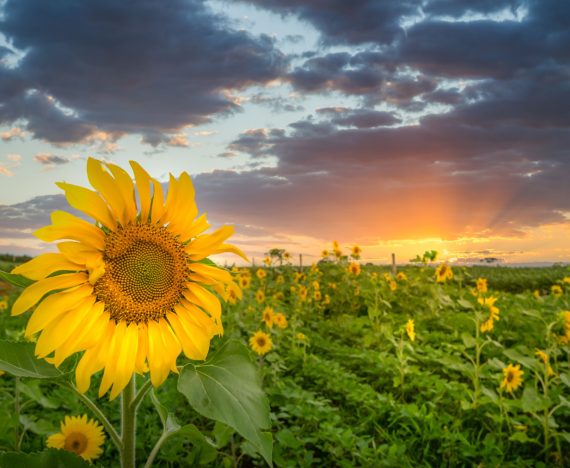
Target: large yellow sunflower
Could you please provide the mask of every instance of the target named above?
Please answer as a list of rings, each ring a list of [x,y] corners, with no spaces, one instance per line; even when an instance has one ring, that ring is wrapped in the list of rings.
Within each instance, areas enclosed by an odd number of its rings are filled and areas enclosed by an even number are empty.
[[[88,461],[98,458],[102,452],[102,448],[105,438],[102,427],[93,420],[88,420],[86,414],[81,417],[77,416],[66,416],[61,424],[61,432],[49,436],[47,440],[47,446],[51,448],[63,449],[72,452]]]
[[[39,333],[35,353],[42,358],[51,357],[56,367],[73,353],[85,351],[76,368],[77,387],[83,393],[89,388],[91,375],[105,369],[99,392],[100,397],[112,387],[110,398],[115,398],[129,382],[133,372],[145,373],[149,370],[153,386],[159,386],[171,371],[177,372],[176,360],[181,351],[190,359],[205,360],[211,338],[222,331],[220,302],[214,291],[223,297],[225,288],[232,280],[229,272],[201,261],[213,253],[230,252],[246,257],[238,248],[223,243],[233,232],[233,227],[225,226],[210,234],[202,234],[209,226],[204,214],[196,219],[198,212],[194,199],[194,189],[189,175],[183,172],[177,180],[171,174],[167,197],[164,201],[162,186],[136,162],[131,162],[136,182],[120,167],[90,158],[87,165],[88,179],[96,191],[66,183],[59,183],[70,205],[96,220],[93,225],[66,212],[56,211],[51,215],[52,224],[34,232],[43,241],[65,240],[57,245],[59,252],[44,254],[16,268],[13,272],[38,281],[25,289],[13,306],[12,315],[20,315],[38,304],[27,325],[26,337]]]

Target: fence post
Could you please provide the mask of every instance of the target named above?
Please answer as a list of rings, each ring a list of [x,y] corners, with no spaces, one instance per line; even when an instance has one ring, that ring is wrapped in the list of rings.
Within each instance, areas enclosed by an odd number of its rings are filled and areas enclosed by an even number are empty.
[[[397,273],[396,261],[396,257],[395,253],[393,253],[391,254],[392,258],[392,273],[395,277]]]

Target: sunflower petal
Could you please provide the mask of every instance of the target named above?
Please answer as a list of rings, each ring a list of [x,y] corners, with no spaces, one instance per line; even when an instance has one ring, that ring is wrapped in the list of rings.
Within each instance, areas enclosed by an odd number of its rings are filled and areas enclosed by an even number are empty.
[[[50,295],[45,300],[41,302],[31,316],[26,328],[25,336],[29,338],[39,331],[43,329],[68,311],[76,307],[92,294],[93,288],[87,284],[66,291]]]
[[[35,231],[34,235],[43,241],[50,242],[57,240],[66,239],[77,240],[91,247],[103,251],[105,244],[105,235],[101,229],[64,211],[54,211],[51,215],[52,225],[41,228]]]
[[[57,186],[64,190],[67,200],[72,207],[83,212],[92,218],[110,229],[116,229],[116,222],[104,200],[95,192],[84,187],[74,185],[58,181]]]
[[[114,381],[110,396],[110,401],[117,397],[120,392],[125,388],[133,376],[138,345],[138,327],[136,323],[131,323],[127,327],[123,338],[121,342],[119,351],[116,357],[116,369]]]
[[[16,316],[25,312],[41,300],[48,292],[62,289],[66,289],[86,283],[88,276],[84,273],[70,273],[43,279],[27,287],[18,298],[15,302],[12,308],[12,315]]]
[[[123,225],[127,219],[125,215],[127,211],[125,205],[121,191],[116,182],[110,174],[106,172],[101,162],[93,158],[88,158],[87,165],[87,171],[89,182],[103,197],[106,201],[116,219],[118,219]]]
[[[40,280],[58,271],[78,271],[84,269],[78,264],[70,262],[64,255],[56,253],[47,253],[38,256],[23,264],[18,266],[12,270],[12,273],[22,275],[34,280]]]
[[[137,215],[137,210],[134,185],[132,180],[128,173],[117,165],[107,163],[106,165],[113,175],[115,177],[116,183],[122,196],[124,209],[124,220],[126,221],[135,219]]]
[[[36,344],[35,352],[38,357],[43,358],[50,354],[54,351],[81,327],[91,310],[95,299],[94,297],[90,297],[83,301],[79,306],[65,313],[57,320],[52,321],[41,333]]]
[[[152,197],[150,188],[151,178],[147,172],[135,161],[129,161],[130,164],[135,176],[135,180],[139,197],[141,217],[142,222],[147,222],[150,214]]]

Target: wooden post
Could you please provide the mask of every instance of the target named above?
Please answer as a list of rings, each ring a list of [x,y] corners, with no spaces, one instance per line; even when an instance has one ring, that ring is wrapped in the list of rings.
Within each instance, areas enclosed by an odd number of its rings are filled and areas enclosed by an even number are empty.
[[[396,262],[396,258],[395,253],[393,253],[391,254],[392,258],[392,275],[396,276],[397,272]]]
[[[303,262],[302,255],[300,252],[299,257],[299,270],[302,271],[303,266]]]

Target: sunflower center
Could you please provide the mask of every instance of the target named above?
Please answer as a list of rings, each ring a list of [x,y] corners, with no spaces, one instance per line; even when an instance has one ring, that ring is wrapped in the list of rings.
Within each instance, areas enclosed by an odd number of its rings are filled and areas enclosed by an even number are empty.
[[[111,317],[117,322],[121,320],[138,323],[163,317],[180,301],[187,278],[188,268],[188,260],[183,245],[166,227],[150,224],[129,224],[109,234],[106,239],[103,257],[105,264],[105,273],[95,284],[95,293],[99,301],[104,302]]]
[[[260,347],[264,347],[266,344],[266,339],[263,337],[258,337],[257,340],[257,345]]]
[[[507,375],[507,382],[511,383],[514,379],[514,373],[509,372]]]
[[[88,440],[85,434],[77,432],[72,432],[66,436],[64,446],[65,450],[73,452],[79,455],[83,453],[87,447]]]

